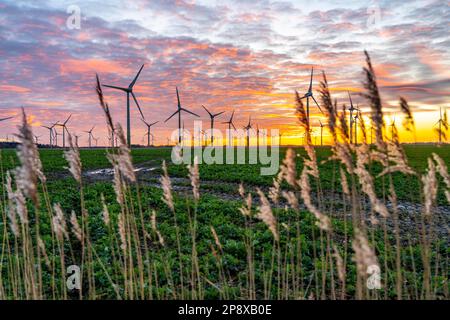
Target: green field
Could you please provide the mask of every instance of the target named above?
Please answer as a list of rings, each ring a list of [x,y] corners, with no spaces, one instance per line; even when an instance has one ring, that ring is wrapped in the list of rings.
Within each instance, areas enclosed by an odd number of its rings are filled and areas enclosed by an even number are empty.
[[[293,299],[313,296],[317,298],[351,298],[359,294],[351,250],[347,240],[354,231],[349,219],[349,201],[337,201],[334,195],[341,194],[337,162],[327,160],[331,153],[329,148],[316,148],[320,171],[320,180],[311,182],[318,206],[332,218],[333,236],[328,238],[316,227],[314,216],[305,209],[295,210],[283,204],[272,208],[277,221],[280,242],[275,243],[270,231],[260,220],[243,216],[238,210],[244,205],[237,192],[239,183],[243,183],[247,191],[254,195],[251,211],[255,215],[260,201],[255,191],[257,186],[266,193],[273,182],[273,176],[260,176],[260,165],[199,165],[201,198],[198,202],[193,199],[187,166],[170,164],[170,148],[133,149],[131,153],[135,168],[152,168],[148,173],[138,175],[139,183],[125,186],[125,204],[118,204],[111,176],[93,178],[88,174],[91,170],[111,167],[104,149],[80,150],[83,173],[83,190],[68,172],[62,150],[39,149],[47,182],[39,190],[39,208],[28,203],[31,220],[39,211],[40,221],[39,231],[48,251],[49,266],[42,263],[42,296],[49,298],[80,298],[79,293],[65,289],[65,275],[63,265],[87,263],[83,284],[85,291],[82,298],[146,298],[157,299],[190,298],[224,299],[231,298],[280,298]],[[400,265],[404,282],[403,298],[425,298],[432,293],[433,297],[448,298],[448,233],[444,230],[448,220],[436,220],[444,223],[438,230],[440,236],[433,245],[430,264],[436,269],[431,280],[423,276],[421,241],[413,226],[408,224],[411,219],[418,219],[421,213],[405,212],[400,217],[402,247],[398,248],[390,221],[384,221],[383,228],[375,227],[369,233],[382,267],[385,284],[382,290],[363,294],[366,298],[388,299],[397,297],[395,257],[396,247],[403,259]],[[0,287],[7,298],[29,298],[31,294],[18,278],[26,276],[13,265],[27,267],[27,253],[13,255],[23,242],[10,236],[6,207],[7,198],[3,187],[3,220],[1,270],[4,279]],[[90,251],[81,246],[79,241],[70,233],[70,239],[60,243],[52,231],[52,207],[54,203],[59,203],[68,221],[73,210],[78,217],[86,209]],[[436,153],[450,165],[450,146],[405,146],[410,165],[422,175],[427,167],[427,158]],[[419,177],[392,174],[399,202],[422,203]],[[173,187],[175,210],[171,211],[162,199],[163,195],[159,182],[162,160],[166,160]],[[118,224],[121,211],[130,221],[132,250],[121,252]],[[330,265],[332,257],[330,247],[336,244],[346,264],[347,275],[345,285],[338,283],[335,267]],[[2,180],[6,171],[19,165],[15,150],[2,150]],[[387,198],[386,180],[376,179],[377,194],[382,199]],[[102,195],[109,210],[113,227],[106,227],[103,218]],[[164,245],[158,244],[159,238],[151,223],[152,210],[156,211],[158,232],[164,237]],[[305,154],[303,148],[297,148],[297,170],[301,171]],[[438,205],[445,206],[445,197],[441,187],[438,193]],[[220,246],[211,234],[211,226],[217,232]],[[375,165],[369,169],[374,175],[382,169]],[[151,233],[148,238],[140,233],[141,228]],[[283,189],[292,190],[287,184],[283,182]],[[287,149],[282,149],[280,163]],[[37,231],[32,228],[30,232],[31,238]],[[364,202],[358,202],[361,207],[366,208]],[[423,284],[431,282],[431,289]],[[61,260],[62,250],[66,256]]]
[[[274,176],[264,176],[260,175],[261,164],[255,164],[220,164],[214,165],[200,164],[199,168],[202,181],[211,181],[216,183],[207,187],[226,191],[235,184],[243,183],[250,186],[268,187],[272,185]],[[154,176],[161,175],[161,161],[165,160],[168,166],[170,176],[186,178],[188,171],[185,165],[175,165],[171,163],[171,148],[151,148],[133,149],[131,154],[133,162],[136,167],[142,166],[156,168],[152,172]],[[410,166],[419,173],[422,174],[427,166],[427,159],[433,153],[438,154],[450,167],[450,146],[446,145],[438,147],[433,145],[405,145],[404,147]],[[321,187],[325,190],[333,190],[340,188],[338,179],[333,179],[333,171],[336,175],[337,161],[327,161],[331,154],[330,147],[318,147],[316,149],[321,178]],[[51,179],[63,177],[62,173],[68,174],[66,161],[63,156],[63,149],[39,149],[44,171]],[[83,171],[87,171],[95,169],[110,168],[111,165],[106,157],[107,149],[81,149],[80,153]],[[415,202],[420,201],[417,193],[413,192],[419,185],[418,178],[405,176],[400,174],[394,174],[393,177],[396,190],[400,199]],[[14,149],[2,150],[3,166],[4,171],[12,168],[17,165],[16,153]],[[295,149],[297,155],[297,170],[301,171],[303,162],[302,158],[306,156],[304,149],[300,147]],[[375,164],[370,171],[375,175],[381,172],[381,167]],[[284,159],[287,148],[280,148],[280,165]],[[376,181],[377,191],[382,194],[382,182],[380,178]],[[438,198],[440,203],[444,203],[444,194],[440,192]]]

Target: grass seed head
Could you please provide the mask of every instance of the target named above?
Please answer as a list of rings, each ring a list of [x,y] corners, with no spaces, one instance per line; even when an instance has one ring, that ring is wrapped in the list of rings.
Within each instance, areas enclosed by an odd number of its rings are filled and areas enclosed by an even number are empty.
[[[174,212],[174,204],[173,199],[171,182],[170,178],[168,174],[166,163],[164,160],[162,164],[163,174],[160,179],[161,184],[163,191],[163,200],[170,209]]]
[[[279,236],[277,228],[277,224],[276,219],[273,214],[272,209],[268,200],[263,193],[258,187],[257,192],[260,198],[260,206],[258,207],[258,211],[257,218],[264,222],[269,229],[272,233],[275,240],[279,242]]]

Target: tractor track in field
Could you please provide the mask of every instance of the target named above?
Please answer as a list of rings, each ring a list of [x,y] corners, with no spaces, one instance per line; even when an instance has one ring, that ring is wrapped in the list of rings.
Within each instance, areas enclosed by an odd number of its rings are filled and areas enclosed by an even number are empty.
[[[420,222],[420,217],[423,210],[422,204],[403,201],[398,201],[397,207],[399,215],[399,226],[402,237],[406,241],[410,235],[413,241],[418,234],[417,226]],[[214,180],[210,180],[200,179],[200,192],[207,195],[216,197],[225,201],[231,201],[242,202],[242,199],[238,191],[239,183]],[[152,187],[161,188],[160,179],[160,160],[152,160],[136,165],[135,172],[138,180],[141,184]],[[433,216],[436,236],[446,240],[450,243],[450,206],[435,206]],[[323,196],[326,212],[332,212],[331,216],[335,218],[342,217],[344,203],[341,195],[329,193]],[[112,182],[114,171],[110,168],[89,170],[83,173],[83,180],[88,183],[103,182]],[[172,189],[174,192],[184,196],[191,196],[192,192],[191,181],[186,177],[171,177]],[[369,200],[361,197],[358,204],[366,214],[367,218],[367,223],[371,223],[369,218],[370,214],[370,205]],[[258,186],[267,195],[269,187],[265,186],[249,185],[244,185],[246,192],[254,192]],[[70,175],[66,172],[54,172],[49,176],[61,179]],[[281,197],[278,204],[271,204],[276,208],[283,209],[289,204]],[[393,219],[386,219],[388,229],[394,229]],[[259,205],[259,201],[255,195],[253,199],[254,206]],[[388,201],[386,204],[392,213],[392,204]],[[347,208],[347,216],[350,222],[351,217],[351,213]],[[306,209],[300,200],[300,208],[306,210]]]

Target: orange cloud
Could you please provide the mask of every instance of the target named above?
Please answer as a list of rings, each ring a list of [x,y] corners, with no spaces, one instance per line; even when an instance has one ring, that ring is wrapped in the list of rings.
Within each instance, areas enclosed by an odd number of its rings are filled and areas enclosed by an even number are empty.
[[[38,106],[47,107],[59,107],[64,105],[65,104],[61,102],[51,101],[29,101],[25,104],[28,105]]]
[[[17,93],[27,93],[31,91],[29,88],[19,86],[11,85],[0,85],[0,91],[7,91]]]
[[[450,72],[445,62],[446,57],[441,51],[432,49],[429,47],[422,45],[415,45],[414,47],[417,55],[421,63],[429,67],[435,74],[446,78],[450,77]]]
[[[61,62],[60,71],[62,75],[69,73],[80,73],[93,72],[112,73],[116,73],[123,74],[130,73],[130,69],[126,67],[120,65],[116,62],[98,59],[89,59],[81,60],[73,59],[69,59]]]

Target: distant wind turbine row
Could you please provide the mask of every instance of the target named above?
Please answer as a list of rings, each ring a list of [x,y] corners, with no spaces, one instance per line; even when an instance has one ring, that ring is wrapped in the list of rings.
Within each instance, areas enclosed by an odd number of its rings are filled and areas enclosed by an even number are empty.
[[[147,126],[147,131],[143,137],[147,136],[147,146],[154,145],[154,137],[150,129],[160,121],[148,122],[145,118],[135,94],[133,90],[140,75],[144,67],[143,63],[133,79],[127,87],[104,84],[101,86],[121,91],[126,92],[126,112],[127,130],[126,134],[128,147],[131,147],[130,95],[132,97],[141,116],[141,121]],[[72,116],[72,113],[62,122],[58,121],[48,126],[44,125],[41,126],[49,131],[49,147],[58,146],[58,136],[62,136],[62,147],[66,148],[66,133],[70,134],[67,125]],[[360,116],[360,108],[354,106],[351,94],[348,91],[348,96],[350,104],[349,113],[349,137],[350,143],[358,143],[357,127]],[[181,144],[184,130],[184,121],[182,121],[182,112],[190,114],[196,117],[200,117],[199,115],[182,106],[178,87],[176,87],[177,105],[177,110],[164,121],[165,123],[178,114],[178,143]],[[322,110],[313,93],[313,86],[314,68],[311,68],[309,85],[307,91],[300,99],[306,99],[306,114],[308,123],[310,123],[310,98],[323,114]],[[442,109],[440,109],[440,118],[434,126],[437,126],[436,132],[439,134],[439,143],[442,143],[442,138],[445,137],[445,131],[449,128],[446,112],[442,113]],[[210,120],[210,130],[211,128],[210,141],[211,145],[215,144],[214,129],[215,119],[219,116],[225,113],[225,111],[214,113],[203,105],[202,108],[208,113]],[[251,117],[249,115],[248,124],[242,128],[247,132],[246,145],[250,146],[250,130],[254,130]],[[88,135],[88,143],[89,147],[93,146],[92,140],[97,146],[99,138],[95,138],[92,133],[95,127],[94,125],[90,130],[85,131]],[[234,109],[229,120],[221,123],[228,125],[229,135],[228,139],[231,141],[231,128],[236,129],[233,121],[235,113]],[[320,131],[320,145],[323,145],[323,128],[328,125],[323,123],[319,119]],[[111,137],[108,137],[112,147],[118,142],[114,132],[111,132]],[[14,117],[7,117],[5,118],[0,118],[0,122],[8,120]],[[57,126],[62,128],[62,134],[56,130]],[[259,143],[259,126],[256,124],[258,135],[258,145]],[[77,146],[79,135],[74,135]],[[40,136],[35,136],[36,144]],[[206,137],[206,132],[202,130],[202,134]],[[391,126],[395,126],[395,120],[394,120]]]

